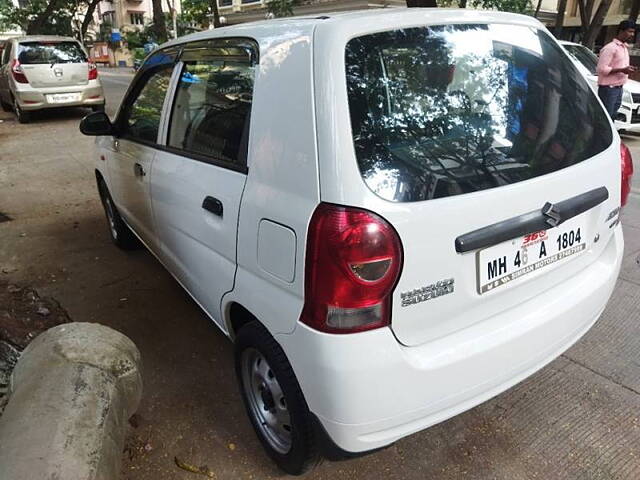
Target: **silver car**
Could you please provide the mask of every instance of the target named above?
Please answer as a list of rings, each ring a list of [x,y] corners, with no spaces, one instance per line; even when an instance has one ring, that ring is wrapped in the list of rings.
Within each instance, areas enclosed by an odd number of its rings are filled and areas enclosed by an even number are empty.
[[[0,61],[0,103],[5,111],[13,109],[20,123],[28,122],[33,111],[48,108],[71,106],[83,106],[90,107],[95,111],[104,110],[105,100],[96,65],[88,59],[86,51],[78,41],[69,37],[47,36],[25,36],[7,39]]]

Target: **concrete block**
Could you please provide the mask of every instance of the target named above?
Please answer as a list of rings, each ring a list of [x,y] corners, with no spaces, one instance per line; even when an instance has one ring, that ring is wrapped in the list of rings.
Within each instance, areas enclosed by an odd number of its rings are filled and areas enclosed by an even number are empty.
[[[13,372],[10,383],[9,401],[0,420],[0,479],[93,480],[113,480],[119,478],[123,447],[128,418],[135,412],[141,398],[142,382],[140,367],[140,353],[132,341],[120,333],[102,325],[86,323],[70,323],[55,327],[38,336],[24,351]]]

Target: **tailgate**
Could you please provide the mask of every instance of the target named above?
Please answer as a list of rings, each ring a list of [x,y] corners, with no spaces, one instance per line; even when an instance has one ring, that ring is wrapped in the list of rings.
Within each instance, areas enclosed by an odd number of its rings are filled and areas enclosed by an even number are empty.
[[[31,41],[20,43],[18,49],[18,59],[30,85],[35,88],[43,88],[63,86],[84,85],[88,84],[88,65],[86,55],[78,43],[73,41],[63,41],[41,42]]]
[[[552,288],[562,288],[563,282],[594,262],[611,237],[620,199],[620,146],[609,119],[588,84],[561,46],[547,33],[531,25],[478,23],[453,25],[415,26],[348,37],[345,32],[341,72],[335,72],[339,57],[318,60],[315,74],[346,78],[346,89],[332,89],[316,81],[318,112],[329,112],[318,124],[321,165],[322,201],[364,207],[384,217],[396,230],[404,250],[404,264],[392,298],[391,328],[401,343],[412,347],[490,318]],[[327,42],[337,42],[335,33]]]

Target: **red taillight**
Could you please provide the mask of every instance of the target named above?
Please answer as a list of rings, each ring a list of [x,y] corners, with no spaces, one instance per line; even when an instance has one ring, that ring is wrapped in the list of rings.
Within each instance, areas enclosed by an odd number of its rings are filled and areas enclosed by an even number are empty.
[[[383,327],[390,324],[391,310],[391,295],[399,277],[403,259],[401,242],[395,230],[382,218],[370,212],[358,209],[321,203],[313,214],[308,233],[306,262],[305,303],[301,318],[302,322],[320,331],[332,333],[351,333]]]
[[[98,77],[98,72],[96,64],[92,62],[88,62],[88,80],[96,80]]]
[[[25,75],[23,70],[18,60],[14,59],[11,66],[11,70],[14,80],[19,83],[28,83],[28,80]]]
[[[625,144],[621,143],[621,206],[626,205],[631,188],[631,181],[633,174],[633,163],[631,154],[628,148]]]

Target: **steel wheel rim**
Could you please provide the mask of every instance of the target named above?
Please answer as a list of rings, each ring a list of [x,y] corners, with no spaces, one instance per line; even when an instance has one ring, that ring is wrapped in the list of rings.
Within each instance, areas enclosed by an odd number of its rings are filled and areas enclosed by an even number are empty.
[[[105,209],[109,225],[110,232],[114,239],[117,239],[118,234],[117,233],[114,216],[113,207],[109,198],[107,196],[105,199]]]
[[[241,361],[241,374],[243,386],[251,414],[262,435],[273,449],[279,453],[286,454],[291,448],[292,441],[290,416],[283,392],[271,368],[263,355],[257,350],[253,348],[248,348],[242,352]]]

